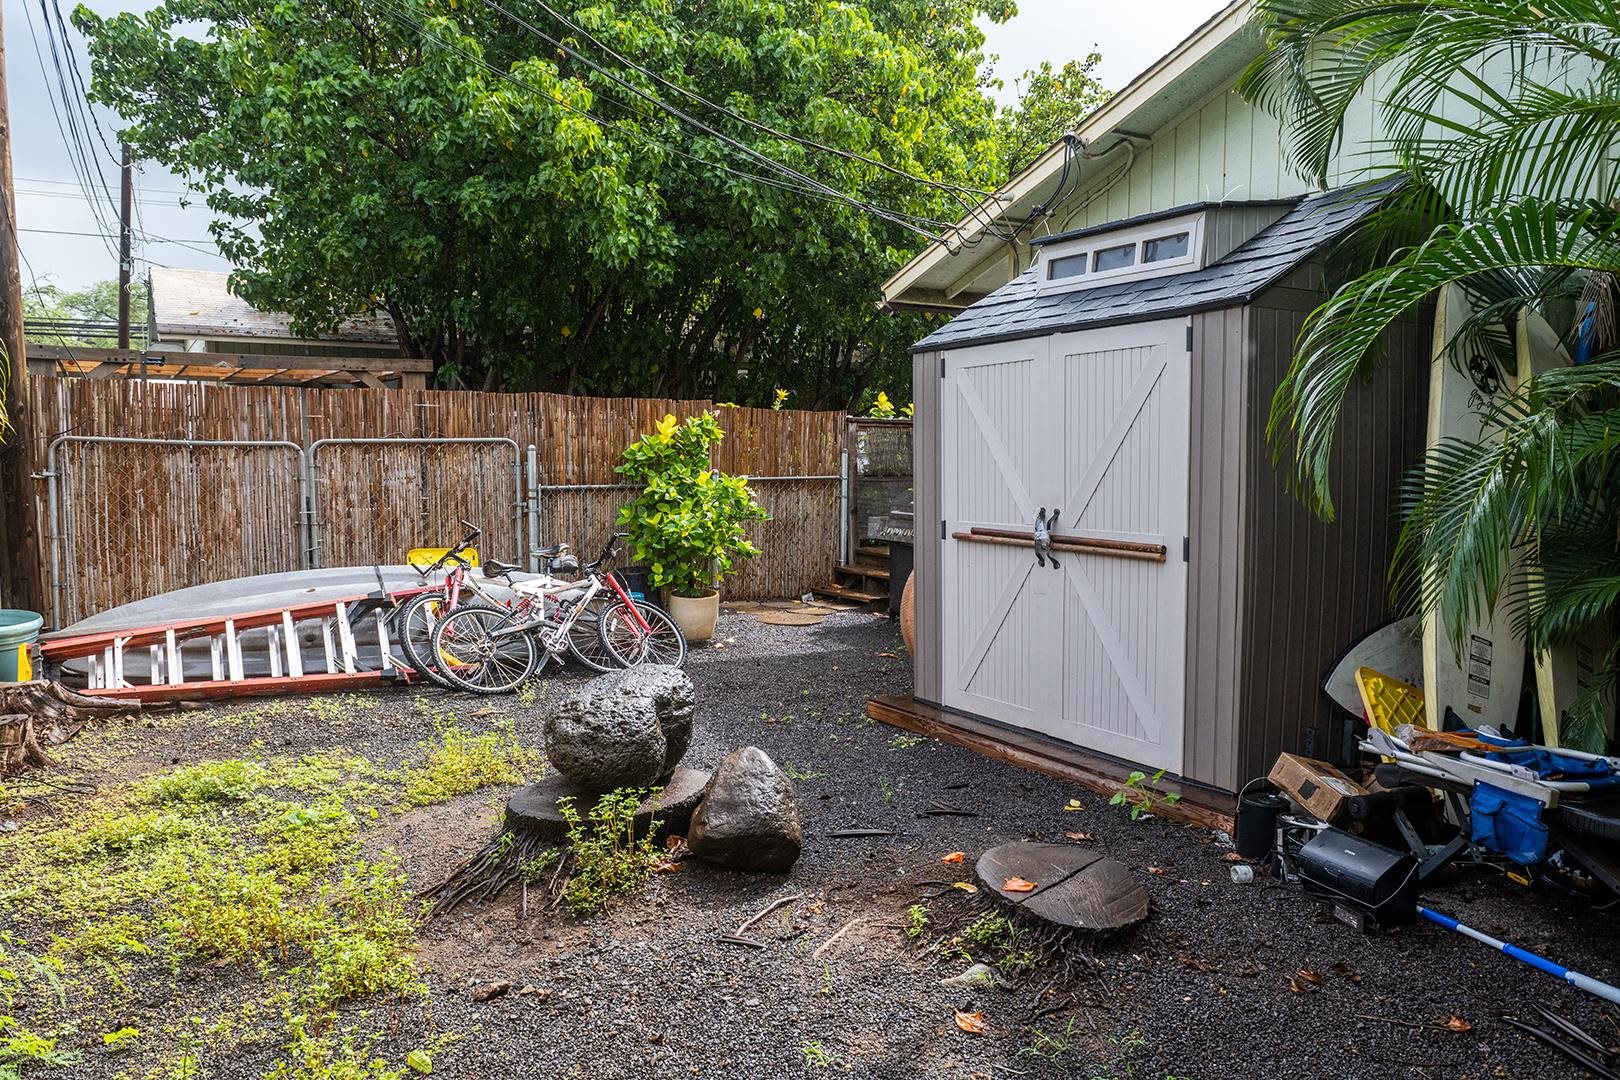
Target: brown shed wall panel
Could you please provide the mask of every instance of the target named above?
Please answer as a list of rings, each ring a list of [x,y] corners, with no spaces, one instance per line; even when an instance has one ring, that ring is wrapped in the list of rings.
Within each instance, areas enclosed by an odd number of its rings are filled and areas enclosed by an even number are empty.
[[[941,356],[937,353],[920,353],[913,357],[913,396],[914,400],[913,461],[915,566],[916,652],[914,659],[915,697],[936,704],[942,699],[940,577],[941,541],[937,524],[940,518],[941,422]]]
[[[1239,727],[1239,676],[1242,645],[1241,598],[1243,585],[1243,474],[1247,436],[1243,409],[1249,373],[1247,311],[1240,308],[1194,316],[1190,424],[1188,624],[1186,639],[1186,718],[1182,774],[1190,779],[1231,790],[1237,775]]]
[[[1370,381],[1356,383],[1348,396],[1331,472],[1336,514],[1332,524],[1320,520],[1287,490],[1287,473],[1272,462],[1266,435],[1271,399],[1292,360],[1294,344],[1311,308],[1323,297],[1319,267],[1305,268],[1259,299],[1248,313],[1253,356],[1241,415],[1247,449],[1243,472],[1242,620],[1237,761],[1233,784],[1262,774],[1284,750],[1333,758],[1341,748],[1342,729],[1319,689],[1324,670],[1352,642],[1392,616],[1387,574],[1398,523],[1398,493],[1403,474],[1420,459],[1424,442],[1429,324],[1424,313],[1393,326],[1385,342],[1387,359]]]

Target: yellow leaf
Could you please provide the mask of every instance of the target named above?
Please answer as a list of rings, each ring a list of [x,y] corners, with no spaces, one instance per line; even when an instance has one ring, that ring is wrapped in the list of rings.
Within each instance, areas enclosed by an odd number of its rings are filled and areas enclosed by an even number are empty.
[[[753,316],[757,319],[762,319],[764,314],[763,309],[757,306],[753,311]]]
[[[965,853],[960,851],[956,851],[943,856],[940,861],[946,864],[960,864],[964,862],[965,858]]]
[[[953,882],[953,887],[966,893],[971,894],[975,894],[979,891],[976,885],[964,881]]]
[[[1080,811],[1083,809],[1081,802],[1077,799],[1071,799],[1064,806],[1062,810],[1071,812]]]
[[[1031,893],[1038,887],[1037,883],[1015,876],[1006,879],[1003,886],[1003,891],[1011,893]]]
[[[987,1030],[987,1024],[982,1012],[969,1013],[958,1011],[955,1014],[955,1023],[964,1032],[977,1035],[984,1035]]]

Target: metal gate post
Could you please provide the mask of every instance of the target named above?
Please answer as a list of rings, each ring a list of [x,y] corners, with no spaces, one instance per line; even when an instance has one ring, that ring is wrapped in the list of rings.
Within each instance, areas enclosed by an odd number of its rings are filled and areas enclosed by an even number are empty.
[[[528,558],[527,563],[530,573],[540,572],[538,550],[541,545],[541,519],[539,475],[537,448],[534,444],[529,444],[526,451],[527,483]]]
[[[849,565],[852,561],[850,546],[850,482],[849,451],[847,446],[840,452],[839,533],[839,565]]]

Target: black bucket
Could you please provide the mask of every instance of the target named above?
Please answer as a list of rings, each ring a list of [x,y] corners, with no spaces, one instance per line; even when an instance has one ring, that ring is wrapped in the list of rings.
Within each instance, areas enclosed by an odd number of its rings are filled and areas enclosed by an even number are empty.
[[[656,603],[656,598],[651,595],[650,576],[650,567],[643,565],[632,565],[618,568],[615,572],[628,592],[632,593],[634,598]]]
[[[1279,815],[1286,812],[1289,806],[1287,797],[1269,788],[1243,793],[1239,798],[1236,817],[1234,843],[1237,853],[1249,862],[1260,862],[1267,859],[1275,846],[1276,821]]]

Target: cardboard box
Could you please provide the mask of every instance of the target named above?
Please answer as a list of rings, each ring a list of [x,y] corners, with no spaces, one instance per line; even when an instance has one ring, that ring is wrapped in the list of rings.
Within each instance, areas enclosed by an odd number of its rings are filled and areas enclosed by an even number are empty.
[[[1268,779],[1312,815],[1325,822],[1334,823],[1345,814],[1347,800],[1355,796],[1368,794],[1367,790],[1333,765],[1301,756],[1284,753],[1279,756],[1270,773]]]

